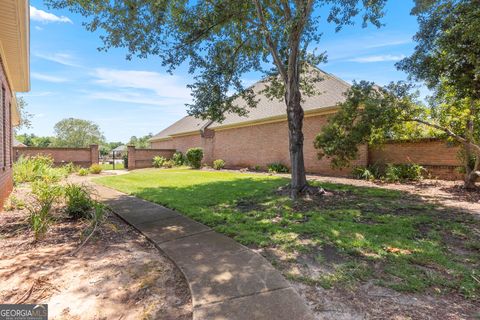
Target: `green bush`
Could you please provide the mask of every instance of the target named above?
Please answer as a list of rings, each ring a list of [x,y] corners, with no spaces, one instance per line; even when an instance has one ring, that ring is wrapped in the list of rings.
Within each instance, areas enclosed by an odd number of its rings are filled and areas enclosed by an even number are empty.
[[[288,173],[289,171],[289,169],[284,165],[280,163],[272,163],[267,166],[268,170],[268,172],[273,173]]]
[[[390,164],[386,166],[385,175],[385,179],[390,182],[416,181],[423,179],[422,173],[426,170],[421,166],[416,164]]]
[[[198,170],[201,166],[201,162],[203,158],[203,149],[201,148],[189,148],[186,153],[186,157],[188,164],[192,167]]]
[[[381,179],[382,177],[381,171],[379,166],[377,165],[370,165],[366,167],[364,166],[357,166],[353,168],[352,173],[353,177],[357,179],[365,180],[369,180],[371,181],[377,179]]]
[[[185,158],[182,152],[177,151],[177,152],[174,153],[172,159],[175,165],[176,166],[180,166],[184,165],[185,161]]]
[[[175,166],[175,162],[172,160],[167,160],[163,162],[163,167],[166,168],[171,168]]]
[[[152,163],[155,168],[159,168],[163,167],[164,164],[167,159],[161,156],[155,156]]]
[[[12,194],[6,201],[3,208],[4,208],[5,211],[21,210],[25,208],[26,204],[25,203],[22,199],[17,198],[16,196]]]
[[[71,162],[69,163],[68,163],[62,167],[64,171],[68,174],[71,174],[77,172],[79,169],[80,168]]]
[[[124,154],[123,159],[124,168],[127,169],[128,169],[128,154]]]
[[[213,167],[215,170],[219,170],[224,168],[225,164],[225,161],[221,159],[218,159],[213,162]]]
[[[74,184],[66,184],[64,192],[66,205],[65,209],[65,213],[70,217],[74,219],[85,218],[89,218],[91,214],[92,209],[94,208],[95,202],[90,196],[91,190],[88,186],[84,185]]]
[[[89,170],[85,168],[80,168],[77,173],[80,176],[85,176],[89,174]]]
[[[29,209],[30,213],[29,222],[31,227],[34,232],[35,239],[37,240],[44,236],[52,222],[51,210],[53,206],[63,194],[63,190],[61,186],[57,184],[48,182],[48,181],[39,180],[32,183],[32,194],[35,198],[33,205]]]
[[[13,179],[16,184],[35,181],[40,180],[44,180],[52,182],[52,183],[57,182],[63,178],[67,175],[67,171],[62,168],[53,168],[53,158],[49,156],[37,155],[39,156],[27,157],[21,157],[14,163],[13,168]]]
[[[103,169],[101,165],[97,164],[92,164],[89,169],[90,173],[95,174],[99,174],[101,173]]]

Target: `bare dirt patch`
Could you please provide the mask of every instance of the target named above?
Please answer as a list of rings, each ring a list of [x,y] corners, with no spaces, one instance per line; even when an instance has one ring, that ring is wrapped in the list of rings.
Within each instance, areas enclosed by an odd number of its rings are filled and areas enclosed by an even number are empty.
[[[44,239],[36,242],[26,220],[28,213],[25,209],[6,212],[0,212],[0,302],[5,303],[49,303],[49,319],[191,319],[192,315],[191,299],[187,284],[179,270],[149,242],[132,228],[111,213],[95,234],[75,256],[70,255],[84,241],[87,222],[76,221],[67,218],[57,211],[55,215],[57,220],[51,227]],[[17,197],[25,197],[29,194],[27,188],[15,191]]]

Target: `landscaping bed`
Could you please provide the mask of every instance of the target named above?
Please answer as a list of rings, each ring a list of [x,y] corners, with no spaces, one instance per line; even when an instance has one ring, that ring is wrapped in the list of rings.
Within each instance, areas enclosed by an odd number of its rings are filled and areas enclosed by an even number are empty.
[[[480,304],[480,226],[478,217],[454,206],[448,206],[404,190],[400,191],[391,186],[387,189],[326,182],[312,182],[328,190],[326,195],[311,198],[295,203],[277,190],[289,181],[279,176],[222,171],[218,172],[182,169],[146,169],[120,176],[99,178],[97,182],[177,210],[237,240],[262,254],[289,279],[320,318],[350,319],[363,317],[400,319],[407,318],[471,319],[479,316]]]

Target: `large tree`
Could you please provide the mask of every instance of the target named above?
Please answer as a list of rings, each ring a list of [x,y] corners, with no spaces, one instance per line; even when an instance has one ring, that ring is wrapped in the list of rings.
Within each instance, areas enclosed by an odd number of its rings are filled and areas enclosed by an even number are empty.
[[[233,112],[244,115],[247,111],[233,103],[235,97],[242,96],[251,108],[257,104],[252,90],[244,87],[241,80],[244,74],[251,71],[260,71],[275,76],[274,85],[269,87],[272,96],[282,96],[285,102],[289,131],[289,145],[292,177],[291,184],[293,198],[308,188],[304,167],[303,148],[304,138],[302,130],[304,114],[302,107],[301,82],[306,83],[304,74],[306,63],[317,63],[325,57],[321,54],[315,57],[311,52],[312,46],[317,44],[322,31],[323,24],[327,22],[333,23],[339,31],[343,26],[354,22],[354,17],[360,14],[364,25],[371,22],[378,27],[386,0],[247,0],[136,0],[124,1],[46,0],[46,3],[56,8],[68,8],[91,19],[86,24],[88,30],[104,29],[101,37],[105,45],[103,49],[114,47],[124,47],[128,49],[128,57],[135,55],[143,58],[152,55],[158,56],[170,72],[184,62],[188,62],[195,82],[191,84],[193,103],[189,107],[189,113],[196,116],[221,121],[226,113]],[[232,89],[237,94],[231,96]]]
[[[55,134],[53,145],[56,147],[72,147],[78,148],[87,147],[92,144],[102,144],[105,140],[105,139],[98,125],[90,121],[81,119],[69,118],[60,121],[54,126]]]

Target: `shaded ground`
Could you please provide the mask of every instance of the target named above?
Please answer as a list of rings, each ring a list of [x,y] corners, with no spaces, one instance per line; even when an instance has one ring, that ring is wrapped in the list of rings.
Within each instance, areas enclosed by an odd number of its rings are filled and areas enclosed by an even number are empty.
[[[57,222],[53,224],[45,239],[38,242],[33,242],[33,235],[26,224],[27,210],[18,210],[0,213],[0,302],[5,303],[49,303],[49,319],[191,319],[192,310],[189,291],[184,279],[176,267],[142,236],[113,215],[108,216],[106,221],[95,235],[75,256],[69,255],[77,248],[84,238],[85,222],[69,220],[56,212]],[[25,189],[15,190],[17,197],[23,198],[29,191]]]
[[[326,195],[295,203],[275,190],[287,183],[286,179],[269,175],[185,170],[150,170],[137,171],[123,176],[102,178],[101,183],[178,210],[260,252],[290,280],[316,313],[317,319],[474,319],[480,316],[480,227],[473,200],[468,208],[455,202],[455,196],[451,194],[449,199],[435,197],[437,190],[432,188],[445,189],[444,185],[433,186],[387,185],[382,188],[364,186],[367,182],[345,179],[341,180],[345,184],[326,182],[327,178],[316,177],[320,182],[313,183],[328,190]]]

